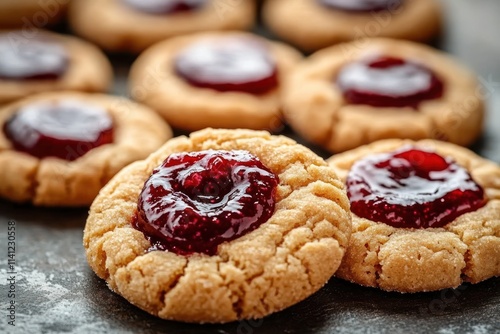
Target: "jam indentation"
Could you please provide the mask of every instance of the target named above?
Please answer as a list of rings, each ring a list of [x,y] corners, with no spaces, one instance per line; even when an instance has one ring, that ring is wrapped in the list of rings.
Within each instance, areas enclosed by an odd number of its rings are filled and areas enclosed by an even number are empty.
[[[477,210],[487,203],[482,187],[475,182],[467,170],[459,165],[450,158],[443,157],[434,152],[427,151],[414,147],[407,147],[395,152],[371,155],[355,163],[352,167],[347,178],[347,190],[352,212],[360,217],[402,228],[433,228],[445,226],[463,214]]]
[[[122,0],[125,4],[137,10],[150,14],[168,14],[182,12],[187,12],[196,10],[202,7],[207,4],[208,0]]]
[[[9,80],[52,80],[59,79],[66,71],[69,64],[69,56],[65,47],[59,43],[47,37],[19,38],[14,34],[2,34],[0,37],[0,79]]]
[[[113,142],[113,120],[107,111],[100,107],[87,104],[82,101],[72,100],[63,100],[55,102],[44,102],[25,105],[12,115],[4,125],[3,131],[16,150],[27,153],[38,158],[55,157],[70,161],[77,159],[96,147]]]
[[[321,4],[328,7],[335,9],[347,11],[358,12],[365,12],[380,11],[391,10],[393,11],[399,8],[402,4],[404,0],[316,0]]]
[[[337,77],[337,85],[343,93],[345,100],[350,104],[364,104],[376,107],[408,107],[417,108],[422,101],[440,98],[443,94],[444,88],[443,82],[429,69],[421,64],[395,57],[378,57],[358,61],[348,64],[341,69]]]
[[[205,40],[194,44],[181,51],[175,59],[175,70],[178,75],[193,86],[212,89],[223,92],[232,91],[246,92],[252,94],[260,94],[268,92],[278,85],[278,71],[274,60],[266,46],[259,42],[248,38],[237,39],[232,37],[223,39]]]
[[[132,223],[134,227],[143,233],[153,245],[151,250],[166,250],[182,255],[195,253],[216,254],[218,245],[245,235],[267,221],[274,214],[276,188],[279,182],[278,176],[263,165],[259,159],[247,151],[221,151],[210,150],[206,151],[172,154],[155,170],[145,184],[139,198],[137,214]]]

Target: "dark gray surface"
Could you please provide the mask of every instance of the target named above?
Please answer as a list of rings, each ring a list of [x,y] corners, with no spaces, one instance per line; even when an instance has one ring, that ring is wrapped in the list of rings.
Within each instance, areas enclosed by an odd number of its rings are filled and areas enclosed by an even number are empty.
[[[190,325],[160,320],[136,308],[109,290],[104,282],[96,277],[86,264],[82,243],[82,232],[86,217],[86,209],[42,209],[0,201],[0,253],[4,259],[0,261],[1,307],[0,332],[19,333],[260,333],[464,333],[500,333],[500,278],[495,278],[476,285],[464,285],[456,290],[404,295],[360,287],[333,278],[323,289],[300,304],[259,321],[239,322],[223,325]],[[480,80],[486,83],[484,92],[489,92],[487,130],[483,138],[474,147],[475,152],[500,163],[500,41],[498,37],[500,33],[500,0],[446,0],[447,28],[437,45],[457,57],[476,71]],[[8,220],[16,220],[17,263],[16,268],[16,328],[7,325],[7,224]],[[129,61],[114,57],[121,77],[127,74],[122,64]],[[124,81],[118,81],[115,92],[124,92]]]

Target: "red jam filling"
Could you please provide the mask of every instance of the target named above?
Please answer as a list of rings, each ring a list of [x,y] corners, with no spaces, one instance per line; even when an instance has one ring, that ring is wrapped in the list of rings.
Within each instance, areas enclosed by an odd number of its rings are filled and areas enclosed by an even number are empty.
[[[249,39],[236,39],[229,38],[218,40],[207,40],[196,43],[181,52],[175,60],[175,69],[177,74],[193,86],[212,89],[223,92],[232,91],[246,92],[252,94],[260,94],[268,92],[278,85],[278,73],[275,62],[266,47],[259,42]]]
[[[172,154],[155,170],[144,186],[138,202],[138,212],[132,224],[137,229],[143,233],[153,245],[151,250],[166,250],[182,255],[201,253],[212,255],[216,254],[218,244],[238,238],[255,229],[268,220],[274,212],[276,188],[279,182],[278,176],[265,167],[258,158],[246,151],[218,151],[210,150],[197,152]]]
[[[64,47],[55,41],[45,38],[20,39],[15,37],[11,38],[6,33],[0,36],[0,79],[9,80],[52,80],[60,78],[66,71],[69,63],[67,51]]]
[[[167,14],[180,12],[184,12],[196,10],[203,6],[207,4],[207,0],[121,0],[126,4],[136,9],[149,14]]]
[[[422,101],[440,98],[443,94],[444,86],[442,81],[429,69],[420,64],[398,58],[390,57],[378,57],[356,62],[346,65],[339,73],[337,79],[337,84],[343,93],[346,101],[351,104],[364,104],[376,107],[411,107],[416,108]]]
[[[410,147],[391,153],[383,153],[370,156],[355,163],[349,173],[347,179],[347,191],[350,199],[352,212],[360,217],[384,223],[399,228],[430,228],[443,227],[463,214],[477,210],[485,205],[487,201],[482,188],[472,178],[469,172],[449,158],[445,158],[435,153]]]
[[[85,104],[80,101],[64,100],[59,102],[31,104],[24,106],[15,113],[5,124],[3,130],[15,149],[39,158],[55,157],[71,161],[82,156],[92,149],[113,142],[113,122],[111,116],[102,108]]]
[[[383,11],[386,10],[394,10],[398,8],[402,4],[403,0],[316,0],[322,5],[336,9],[347,11],[358,12]]]

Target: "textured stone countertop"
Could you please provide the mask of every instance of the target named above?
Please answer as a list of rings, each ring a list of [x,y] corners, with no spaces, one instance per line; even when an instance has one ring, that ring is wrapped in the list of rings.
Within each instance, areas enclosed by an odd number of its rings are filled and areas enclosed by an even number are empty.
[[[42,209],[0,201],[0,249],[3,255],[0,266],[0,283],[2,287],[0,294],[0,333],[19,333],[239,333],[434,333],[500,333],[500,277],[475,285],[464,285],[455,290],[404,295],[360,287],[334,278],[319,292],[295,306],[261,320],[232,323],[224,325],[192,325],[160,320],[140,310],[109,290],[104,282],[93,273],[86,263],[82,243],[83,230],[87,209]],[[479,154],[500,163],[500,38],[500,0],[445,0],[446,28],[441,39],[435,43],[440,48],[451,53],[478,73],[489,95],[487,128],[484,137],[472,148]],[[16,222],[16,327],[8,326],[7,226],[10,219]],[[126,74],[131,61],[129,57],[113,56],[118,78],[114,91],[119,94],[124,92]],[[325,157],[325,152],[317,151]]]

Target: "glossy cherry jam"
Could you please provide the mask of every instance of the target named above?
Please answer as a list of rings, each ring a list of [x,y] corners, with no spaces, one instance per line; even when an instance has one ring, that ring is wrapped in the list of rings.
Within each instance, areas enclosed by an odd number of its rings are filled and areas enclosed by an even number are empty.
[[[153,245],[152,249],[166,250],[183,255],[194,253],[216,254],[218,244],[238,238],[255,229],[268,220],[274,212],[276,188],[279,182],[278,176],[265,167],[258,158],[246,151],[218,151],[210,150],[197,152],[172,154],[155,170],[144,186],[138,202],[138,213],[132,224],[137,229],[143,232]]]
[[[433,152],[424,151],[410,146],[396,152],[372,155],[354,164],[347,177],[347,189],[351,204],[352,212],[363,218],[385,223],[394,227],[415,228],[443,227],[464,213],[475,211],[485,205],[486,201],[483,189],[475,182],[467,171],[449,158],[445,158]]]
[[[125,4],[143,12],[151,14],[165,14],[190,11],[198,9],[203,6],[207,4],[208,0],[122,0]]]
[[[69,57],[65,48],[57,42],[47,38],[18,39],[14,37],[10,38],[8,34],[2,34],[0,37],[0,79],[9,80],[52,80],[60,78],[66,72],[69,62]]]
[[[81,101],[63,100],[56,102],[50,102],[32,104],[24,106],[15,113],[5,124],[3,130],[15,149],[39,158],[55,157],[71,161],[82,156],[92,149],[113,142],[113,122],[111,116],[102,108],[86,104]]]
[[[444,86],[442,81],[429,69],[420,64],[398,58],[390,57],[378,57],[356,62],[346,65],[339,73],[337,79],[337,85],[342,91],[347,102],[351,104],[364,104],[376,107],[411,107],[416,108],[422,101],[440,98],[443,94]]]
[[[193,44],[178,55],[175,61],[175,69],[177,74],[192,85],[197,87],[208,88],[223,92],[230,91],[238,91],[253,94],[260,94],[268,92],[278,85],[278,76],[276,64],[266,47],[257,41],[250,39],[239,39],[227,38],[215,40],[206,40]]]
[[[330,7],[334,9],[338,9],[347,11],[360,12],[380,11],[387,10],[394,10],[398,8],[402,4],[404,0],[316,0],[320,3],[325,6]]]

